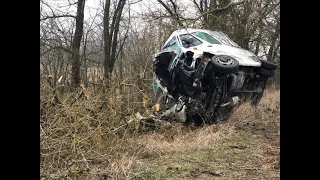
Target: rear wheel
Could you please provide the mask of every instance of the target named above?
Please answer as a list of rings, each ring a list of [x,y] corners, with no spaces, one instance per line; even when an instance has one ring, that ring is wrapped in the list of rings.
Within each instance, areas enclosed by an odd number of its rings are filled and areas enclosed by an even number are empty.
[[[267,83],[267,78],[263,79],[262,79],[259,84],[259,87],[256,88],[260,91],[259,92],[252,94],[251,99],[251,105],[253,106],[257,106],[261,100],[263,96],[264,91]]]
[[[253,94],[251,102],[252,107],[253,106],[257,106],[261,100],[263,96],[263,92],[259,92],[261,93],[257,93]]]

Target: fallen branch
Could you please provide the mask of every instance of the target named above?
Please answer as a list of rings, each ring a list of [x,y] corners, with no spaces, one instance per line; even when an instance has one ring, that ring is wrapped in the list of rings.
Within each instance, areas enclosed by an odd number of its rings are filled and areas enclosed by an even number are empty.
[[[149,115],[151,116],[147,117],[142,116],[138,111],[134,116],[134,117],[130,119],[124,124],[118,127],[113,130],[115,132],[124,127],[134,122],[136,122],[144,126],[141,126],[145,128],[145,125],[148,125],[153,127],[162,126],[166,126],[170,125],[170,122],[156,118],[154,115]]]

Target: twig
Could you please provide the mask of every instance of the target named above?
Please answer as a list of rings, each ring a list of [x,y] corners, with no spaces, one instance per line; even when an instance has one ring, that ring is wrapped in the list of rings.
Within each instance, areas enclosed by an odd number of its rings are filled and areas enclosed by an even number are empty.
[[[81,154],[83,158],[84,163],[85,162],[88,169],[89,170],[90,169],[89,164],[84,155],[83,154],[82,152]]]
[[[45,136],[46,134],[41,125],[40,123],[40,129]]]

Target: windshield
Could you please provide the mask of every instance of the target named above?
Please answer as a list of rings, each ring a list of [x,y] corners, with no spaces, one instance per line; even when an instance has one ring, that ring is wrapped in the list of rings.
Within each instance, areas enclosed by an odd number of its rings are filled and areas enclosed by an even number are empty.
[[[240,47],[239,45],[232,40],[225,34],[221,32],[217,31],[208,31],[210,32],[210,36],[211,35],[219,40],[221,40],[219,41],[227,45],[235,47]]]
[[[202,32],[198,32],[200,31],[196,32],[194,32],[190,33],[212,44],[221,44],[221,43],[210,35],[206,33]]]
[[[202,42],[196,38],[194,37],[190,34],[183,34],[179,36],[183,47],[186,48],[192,47],[195,46],[202,44]]]

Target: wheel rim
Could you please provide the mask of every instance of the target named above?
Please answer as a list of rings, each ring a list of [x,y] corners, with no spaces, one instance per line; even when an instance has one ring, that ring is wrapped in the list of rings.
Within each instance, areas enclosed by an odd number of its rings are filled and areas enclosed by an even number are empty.
[[[225,65],[230,65],[234,63],[234,60],[232,58],[225,56],[220,56],[222,57],[217,57],[217,59],[216,59],[218,63]]]

